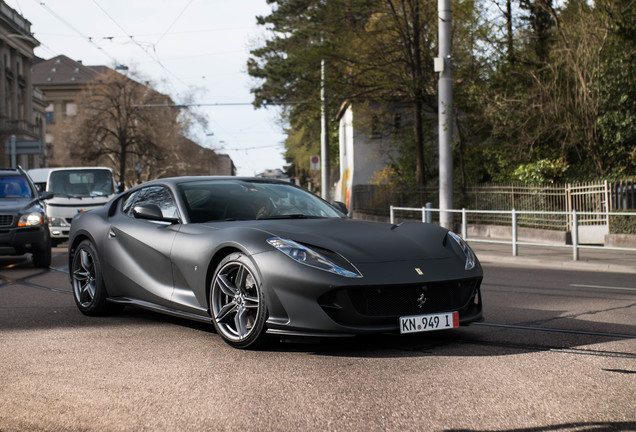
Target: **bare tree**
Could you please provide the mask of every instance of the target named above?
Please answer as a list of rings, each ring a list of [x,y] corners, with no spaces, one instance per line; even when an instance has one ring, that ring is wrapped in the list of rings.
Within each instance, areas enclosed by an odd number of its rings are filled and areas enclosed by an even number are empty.
[[[78,100],[79,114],[68,122],[64,140],[70,147],[70,159],[84,163],[103,164],[112,167],[118,176],[120,183],[128,185],[156,177],[169,165],[175,162],[178,158],[174,153],[174,143],[183,133],[183,125],[179,120],[179,109],[174,107],[169,97],[154,90],[147,84],[142,84],[113,70],[109,70],[86,88]]]

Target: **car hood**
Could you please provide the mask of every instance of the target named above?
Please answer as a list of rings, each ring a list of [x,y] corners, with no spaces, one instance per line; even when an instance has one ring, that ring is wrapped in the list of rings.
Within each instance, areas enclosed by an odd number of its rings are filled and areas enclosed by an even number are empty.
[[[434,225],[430,225],[419,223],[406,223],[398,225],[331,218],[329,219],[314,219],[263,221],[259,228],[275,236],[295,241],[310,246],[327,249],[340,254],[352,262],[361,263],[400,261],[418,259],[440,259],[452,256],[450,249],[444,247],[447,230]]]
[[[34,206],[35,203],[33,199],[29,198],[24,198],[20,199],[0,199],[0,213],[14,213],[25,210],[29,208]]]

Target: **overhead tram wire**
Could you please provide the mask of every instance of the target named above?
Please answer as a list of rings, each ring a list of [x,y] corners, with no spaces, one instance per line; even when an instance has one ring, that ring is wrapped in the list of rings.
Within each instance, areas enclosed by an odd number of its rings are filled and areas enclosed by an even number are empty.
[[[103,48],[96,43],[91,37],[85,35],[61,16],[54,11],[49,7],[42,1],[38,0],[33,0],[38,4],[45,9],[49,13],[55,17],[76,33],[82,38],[87,40],[91,44],[95,46],[101,52],[108,57],[115,63],[118,61]]]
[[[165,32],[161,35],[159,39],[155,42],[154,47],[159,44],[159,43],[164,37],[172,28],[185,12],[187,10],[194,0],[190,0],[190,1],[183,9],[175,19],[170,25]]]
[[[132,106],[137,107],[160,107],[167,108],[165,107],[176,108],[203,107],[218,106],[253,106],[253,103],[249,102],[221,102],[219,103],[197,103],[175,104],[137,104]],[[263,104],[260,106],[266,107],[270,107],[291,105],[312,104],[316,103],[320,103],[320,101],[294,101],[290,102],[281,102],[269,104]]]
[[[187,88],[189,86],[184,82],[177,76],[163,65],[159,58],[154,56],[143,46],[118,23],[97,1],[98,0],[93,0],[93,2],[114,24],[139,48],[152,60],[160,66],[163,70],[174,78]],[[153,51],[156,55],[156,52],[153,44]]]

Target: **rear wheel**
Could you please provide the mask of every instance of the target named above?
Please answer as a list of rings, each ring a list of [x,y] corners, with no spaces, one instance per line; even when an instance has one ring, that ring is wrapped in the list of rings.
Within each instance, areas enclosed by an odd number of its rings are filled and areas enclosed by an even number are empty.
[[[221,337],[229,344],[237,348],[252,349],[263,346],[267,341],[266,329],[267,309],[262,290],[261,282],[252,261],[245,255],[241,253],[233,253],[221,261],[215,273],[210,291],[210,305],[214,326]]]
[[[107,292],[103,280],[101,267],[97,253],[93,243],[88,240],[83,240],[76,249],[73,259],[71,271],[74,298],[76,304],[80,311],[86,315],[94,316],[115,313],[123,309],[123,306],[107,302]]]

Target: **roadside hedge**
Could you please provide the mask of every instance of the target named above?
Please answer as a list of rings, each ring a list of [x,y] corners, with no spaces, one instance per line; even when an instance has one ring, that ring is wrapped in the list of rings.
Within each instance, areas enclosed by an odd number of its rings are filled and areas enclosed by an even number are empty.
[[[622,211],[618,210],[613,211],[610,217],[610,224],[609,229],[611,234],[636,234],[636,215],[616,215]],[[636,213],[636,210],[625,210],[624,212]]]

